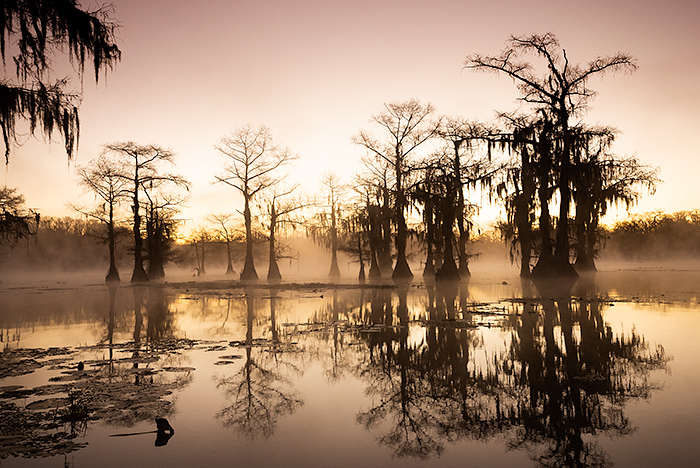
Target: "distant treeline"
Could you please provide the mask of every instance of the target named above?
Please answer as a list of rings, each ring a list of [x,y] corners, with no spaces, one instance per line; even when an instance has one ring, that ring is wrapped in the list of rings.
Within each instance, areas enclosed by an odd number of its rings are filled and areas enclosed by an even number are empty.
[[[12,247],[0,245],[0,274],[6,275],[18,270],[40,272],[63,272],[93,270],[106,270],[109,263],[109,253],[106,247],[105,225],[97,220],[65,216],[67,217],[42,217],[35,235],[23,239]],[[133,267],[133,244],[128,227],[123,226],[117,229],[116,258],[121,270],[128,271]],[[194,247],[188,244],[175,246],[171,260],[176,266],[193,269],[196,265]],[[209,261],[213,266],[225,262],[225,248],[212,241],[209,247]]]
[[[635,215],[626,220],[616,223],[613,227],[608,229],[606,235],[607,239],[602,255],[606,256],[617,257],[624,260],[636,260],[640,261],[653,260],[700,258],[700,210],[691,210],[672,213],[656,212]]]
[[[4,247],[0,252],[0,273],[7,274],[18,268],[24,271],[62,272],[106,269],[108,262],[108,253],[105,247],[104,227],[100,222],[89,219],[69,217],[43,217],[40,222],[37,234],[24,240],[12,250]],[[656,212],[635,215],[603,230],[605,242],[599,256],[608,259],[638,261],[650,261],[682,259],[700,259],[700,210],[670,213]],[[479,261],[489,262],[507,252],[506,244],[495,232],[487,231],[473,239],[473,250]],[[172,261],[175,266],[196,272],[198,261],[194,243],[176,244]],[[226,265],[225,242],[212,240],[207,243],[207,260],[211,273],[223,273]],[[121,228],[116,255],[121,269],[128,271],[133,261],[131,240],[127,228]],[[237,242],[235,246],[237,264],[242,256],[243,242]]]

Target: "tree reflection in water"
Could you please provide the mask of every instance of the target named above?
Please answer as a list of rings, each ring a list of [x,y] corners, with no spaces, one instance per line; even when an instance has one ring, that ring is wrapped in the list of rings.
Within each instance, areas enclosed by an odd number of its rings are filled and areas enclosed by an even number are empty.
[[[304,402],[298,397],[292,381],[287,375],[302,375],[302,370],[293,360],[292,356],[299,356],[294,347],[280,342],[276,319],[277,294],[273,290],[269,299],[272,340],[266,340],[254,337],[254,324],[257,317],[263,313],[255,308],[262,302],[256,295],[256,289],[247,289],[245,296],[246,337],[243,342],[231,344],[242,347],[245,351],[245,361],[240,370],[231,376],[218,378],[217,388],[222,388],[230,403],[217,413],[217,417],[225,427],[231,427],[252,439],[261,437],[268,438],[274,433],[279,418],[294,413]]]
[[[372,407],[359,412],[357,420],[369,430],[380,431],[379,442],[394,449],[394,456],[424,458],[443,452],[445,444],[462,439],[486,439],[504,434],[510,448],[525,449],[540,466],[610,467],[611,461],[590,436],[603,434],[628,435],[634,430],[623,409],[630,399],[648,398],[658,386],[650,378],[650,371],[665,368],[668,359],[662,346],[652,347],[634,330],[626,334],[614,334],[603,318],[604,302],[586,294],[583,299],[572,297],[570,287],[558,290],[541,285],[536,295],[529,284],[524,284],[524,299],[513,301],[508,314],[493,314],[489,323],[497,326],[492,330],[479,326],[477,319],[484,322],[483,312],[470,314],[462,299],[469,289],[463,284],[439,284],[434,288],[429,284],[424,314],[427,318],[422,342],[409,337],[409,313],[407,305],[407,289],[400,289],[394,314],[390,291],[374,290],[370,301],[369,324],[357,336],[367,344],[367,354],[361,357],[357,372],[367,384],[367,392],[374,400]],[[499,333],[505,345],[500,349],[485,345],[484,333]]]
[[[100,320],[106,327],[104,337],[96,345],[79,348],[19,349],[5,355],[15,361],[33,363],[32,367],[9,362],[10,366],[25,374],[41,369],[60,372],[43,385],[32,388],[18,386],[0,387],[0,438],[4,443],[0,444],[0,458],[21,456],[31,458],[65,454],[82,448],[87,444],[78,439],[87,435],[91,424],[100,421],[113,427],[131,427],[140,422],[151,421],[169,414],[174,406],[168,395],[190,384],[193,368],[173,366],[183,359],[179,352],[183,347],[190,347],[191,341],[173,339],[174,332],[172,313],[161,288],[133,287],[133,308],[117,301],[124,289],[113,283],[108,283],[109,300],[108,315]],[[145,296],[149,297],[146,304],[146,342],[141,341],[144,324],[143,309]],[[160,433],[155,445],[163,445],[167,441]],[[37,360],[41,356],[59,356],[57,360],[45,359]],[[0,373],[6,367],[0,359]],[[134,316],[133,325],[128,318]],[[34,400],[27,404],[26,398]]]

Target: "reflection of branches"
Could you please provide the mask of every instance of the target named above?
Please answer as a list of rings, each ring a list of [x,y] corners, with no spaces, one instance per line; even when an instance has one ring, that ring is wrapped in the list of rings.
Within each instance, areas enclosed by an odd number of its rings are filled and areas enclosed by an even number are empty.
[[[247,332],[244,346],[246,350],[246,359],[242,368],[234,376],[219,378],[216,388],[223,387],[226,395],[233,403],[217,412],[217,416],[225,427],[233,427],[253,440],[258,437],[268,438],[274,433],[278,417],[292,414],[304,403],[297,397],[292,381],[284,375],[291,373],[301,373],[300,369],[292,363],[281,359],[282,351],[275,338],[272,344],[276,346],[264,350],[256,345],[261,341],[253,339],[253,324],[256,314],[255,306],[256,302],[253,291],[247,291],[245,300],[247,312]],[[273,330],[276,330],[275,307],[277,297],[271,297],[270,302],[270,317]]]
[[[357,420],[368,429],[374,428],[383,420],[390,420],[390,430],[379,437],[380,443],[393,448],[395,457],[414,457],[425,460],[433,453],[439,455],[444,448],[440,440],[440,429],[443,423],[430,379],[423,379],[424,375],[420,368],[420,346],[408,346],[408,323],[407,290],[399,289],[399,301],[396,312],[399,323],[399,328],[386,328],[377,333],[379,340],[373,338],[370,342],[370,353],[368,359],[359,372],[363,379],[367,381],[367,394],[377,397],[378,401],[371,409],[358,413]],[[378,292],[373,299],[371,317],[374,325],[382,324],[388,326],[393,324],[393,315],[390,296]]]
[[[425,459],[442,451],[445,443],[468,438],[480,441],[508,433],[510,448],[525,449],[540,466],[607,467],[612,461],[591,436],[602,434],[629,435],[635,430],[623,408],[629,400],[649,397],[659,386],[650,379],[651,371],[664,368],[668,360],[663,348],[650,346],[636,330],[626,334],[614,334],[603,318],[603,303],[566,299],[529,299],[514,307],[508,319],[500,322],[506,332],[497,332],[503,345],[499,348],[486,347],[483,332],[474,321],[484,319],[468,313],[453,291],[449,294],[441,290],[438,299],[430,287],[424,312],[412,315],[429,317],[422,342],[409,341],[406,299],[400,291],[397,308],[381,291],[374,291],[360,336],[368,346],[366,354],[359,357],[358,374],[366,383],[366,393],[376,399],[371,407],[359,413],[356,419],[369,430],[386,430],[379,435],[379,443],[392,447],[395,456]],[[452,309],[457,302],[463,307],[461,311]]]
[[[371,395],[379,395],[380,401],[367,411],[360,412],[357,417],[357,421],[368,429],[374,429],[382,420],[391,419],[390,430],[379,437],[380,444],[394,448],[394,456],[401,458],[408,457],[427,459],[433,453],[440,454],[443,449],[437,432],[441,424],[439,412],[435,412],[435,402],[431,396],[425,394],[425,384],[417,380],[409,382],[405,380],[406,376],[404,372],[391,373],[392,372],[374,373],[367,379],[373,382],[368,385],[367,393]]]
[[[217,388],[224,387],[227,398],[232,399],[232,404],[224,408],[217,413],[217,418],[221,420],[225,427],[233,427],[253,440],[258,437],[269,438],[274,432],[278,418],[291,414],[302,405],[303,401],[297,398],[290,380],[286,378],[277,370],[268,369],[252,356],[252,348],[247,348],[245,364],[239,372],[232,376],[219,379],[217,383]]]

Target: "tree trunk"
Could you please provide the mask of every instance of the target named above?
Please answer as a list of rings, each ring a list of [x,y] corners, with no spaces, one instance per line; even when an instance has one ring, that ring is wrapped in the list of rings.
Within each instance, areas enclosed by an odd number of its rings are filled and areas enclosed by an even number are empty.
[[[556,245],[554,254],[556,274],[557,276],[561,275],[574,277],[578,275],[570,262],[569,257],[569,213],[571,198],[571,189],[570,185],[571,177],[571,140],[570,131],[568,125],[568,113],[564,110],[560,114],[560,123],[562,130],[562,137],[563,141],[559,175],[559,185],[560,203],[559,218],[556,235]],[[565,102],[560,102],[560,109],[564,109],[566,105]]]
[[[105,278],[106,282],[119,282],[120,278],[116,264],[115,253],[115,234],[114,230],[113,209],[113,203],[110,202],[109,212],[108,233],[109,252],[110,258],[110,265],[108,273]]]
[[[448,196],[443,202],[441,211],[443,219],[442,223],[444,251],[442,265],[436,273],[436,280],[441,281],[452,281],[459,280],[460,276],[458,268],[454,258],[454,235],[453,231],[454,213],[454,206],[452,198],[448,191]]]
[[[204,239],[201,239],[200,242],[201,247],[200,250],[201,250],[200,265],[199,264],[200,275],[202,275],[206,274],[205,263],[205,243]]]
[[[404,211],[405,207],[405,194],[401,183],[402,173],[400,164],[401,158],[397,157],[397,161],[395,166],[396,176],[396,205],[395,212],[397,227],[397,231],[395,239],[395,243],[397,252],[397,260],[392,275],[392,279],[397,280],[409,280],[413,278],[413,275],[407,261],[406,255],[407,241],[407,229]]]
[[[574,265],[578,273],[594,272],[597,271],[594,258],[595,238],[595,232],[597,225],[591,221],[595,217],[593,203],[591,199],[591,195],[579,188],[580,194],[577,196],[576,205],[575,228],[576,232],[576,260]]]
[[[235,274],[235,271],[232,264],[231,251],[230,241],[227,238],[227,264],[226,275],[231,275]]]
[[[540,168],[540,185],[538,189],[538,194],[540,205],[539,229],[540,233],[540,253],[538,261],[532,270],[532,276],[536,276],[543,277],[552,275],[554,268],[554,257],[552,248],[551,229],[551,217],[549,211],[549,189],[548,185],[549,175],[549,169],[547,164]]]
[[[459,234],[458,245],[458,252],[459,268],[458,273],[461,278],[465,278],[471,276],[468,264],[469,260],[466,249],[470,234],[464,218],[465,204],[464,189],[461,178],[461,163],[459,153],[459,149],[464,140],[458,140],[454,142],[454,160],[453,177],[454,189],[457,195],[457,213],[456,220]]]
[[[521,258],[520,276],[524,278],[530,277],[530,263],[532,255],[532,234],[530,222],[528,197],[525,193],[521,193],[516,196],[514,203],[515,206],[514,221],[516,225]]]
[[[426,279],[434,279],[435,275],[434,258],[432,243],[430,240],[427,243],[427,250],[426,261],[422,276]]]
[[[382,275],[378,264],[377,259],[376,251],[371,248],[371,252],[370,254],[371,258],[370,263],[370,268],[368,276],[369,280],[376,280],[381,279]]]
[[[271,212],[269,246],[269,265],[267,277],[267,281],[278,281],[282,279],[276,258],[275,234],[277,218],[275,206],[274,207],[274,200]]]
[[[148,268],[147,273],[149,280],[158,280],[164,278],[165,249],[164,228],[157,210],[153,209],[151,211],[150,218],[147,223]]]
[[[248,194],[244,192],[244,217],[246,232],[246,254],[244,266],[240,276],[240,280],[255,281],[259,279],[255,268],[253,254],[253,244],[254,242],[252,230],[252,218],[250,210],[250,202]]]
[[[341,274],[338,266],[337,255],[337,232],[336,223],[335,204],[332,200],[332,207],[331,220],[332,224],[331,229],[331,249],[332,253],[331,264],[329,272],[329,278],[334,280],[340,278]]]
[[[138,197],[139,186],[138,173],[138,164],[134,181],[134,189],[133,204],[132,208],[134,216],[133,230],[134,238],[134,268],[131,279],[131,282],[148,282],[149,280],[143,265],[143,256],[142,252],[143,246],[143,240],[141,236],[140,227],[141,222],[140,209]]]

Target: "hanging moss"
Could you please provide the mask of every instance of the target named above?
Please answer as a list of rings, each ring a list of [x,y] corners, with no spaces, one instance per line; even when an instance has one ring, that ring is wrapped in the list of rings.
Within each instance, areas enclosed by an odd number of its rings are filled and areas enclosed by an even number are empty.
[[[77,147],[79,131],[78,104],[80,95],[66,91],[68,79],[50,79],[53,53],[65,52],[81,80],[85,70],[85,65],[91,58],[96,82],[101,74],[112,68],[120,58],[121,53],[115,42],[115,30],[118,25],[109,18],[113,7],[104,7],[94,11],[82,10],[77,0],[13,0],[0,3],[0,54],[7,72],[6,46],[9,41],[17,43],[17,53],[11,58],[14,65],[16,82],[12,82],[7,75],[0,79],[0,124],[3,134],[6,164],[14,141],[17,120],[29,122],[31,135],[40,130],[49,141],[56,131],[61,134],[69,159],[73,155]]]

